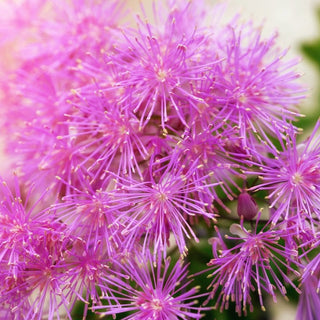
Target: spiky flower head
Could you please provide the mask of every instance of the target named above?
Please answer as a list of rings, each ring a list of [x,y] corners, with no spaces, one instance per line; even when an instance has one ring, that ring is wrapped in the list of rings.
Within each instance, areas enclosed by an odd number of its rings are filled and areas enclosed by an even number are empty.
[[[244,147],[254,147],[254,142],[260,139],[267,140],[268,135],[273,135],[276,129],[284,135],[288,128],[287,123],[300,116],[296,106],[303,96],[301,87],[296,80],[300,75],[292,68],[297,64],[297,60],[285,60],[286,49],[282,51],[275,47],[277,34],[263,40],[261,33],[261,28],[254,27],[252,23],[242,24],[236,18],[224,31],[219,38],[215,39],[219,54],[224,58],[216,67],[215,87],[213,88],[212,97],[215,102],[221,106],[218,118],[231,124],[239,133]]]
[[[214,219],[215,216],[212,212],[211,203],[202,203],[200,195],[208,193],[207,188],[213,187],[219,184],[215,182],[209,184],[205,181],[210,172],[207,176],[196,178],[197,161],[194,161],[188,168],[178,163],[177,154],[173,153],[170,157],[161,159],[151,164],[144,181],[139,181],[121,178],[116,180],[117,189],[114,193],[114,203],[122,212],[113,222],[124,226],[121,234],[125,236],[124,244],[128,250],[136,241],[143,239],[143,251],[153,246],[155,254],[161,251],[165,253],[168,247],[169,243],[170,234],[172,234],[181,254],[185,254],[187,249],[186,242],[186,238],[192,238],[198,240],[190,223],[193,219],[201,218]],[[123,207],[122,211],[119,206],[120,202]]]
[[[275,223],[282,219],[286,220],[293,216],[297,216],[297,222],[303,230],[304,216],[306,216],[310,219],[320,219],[320,201],[320,163],[319,159],[320,155],[320,140],[318,132],[320,121],[318,121],[310,137],[298,144],[296,135],[293,130],[289,130],[285,140],[279,139],[281,149],[279,150],[272,144],[264,145],[270,156],[261,156],[261,163],[250,163],[259,166],[258,170],[247,171],[248,174],[257,174],[262,181],[252,188],[252,190],[266,190],[268,193],[267,198],[270,199],[270,208],[274,209],[271,219]]]
[[[254,230],[248,230],[244,227],[243,218],[240,225],[235,224],[230,227],[230,231],[234,234],[232,236],[226,235],[227,240],[236,241],[230,249],[224,243],[220,235],[219,245],[222,250],[214,254],[214,258],[208,263],[209,268],[212,272],[210,276],[212,280],[210,285],[211,289],[210,298],[214,299],[216,307],[220,306],[220,310],[228,309],[230,301],[235,303],[236,311],[239,315],[242,313],[246,314],[248,305],[251,312],[253,307],[252,300],[252,292],[257,290],[262,311],[266,309],[263,300],[263,292],[271,295],[274,301],[277,302],[276,293],[276,287],[284,297],[286,294],[285,283],[288,283],[299,291],[290,278],[282,269],[283,265],[294,274],[300,275],[295,269],[298,264],[296,260],[297,255],[297,251],[293,249],[287,249],[280,244],[279,240],[286,237],[290,230],[283,228],[273,228],[267,225],[260,230],[258,228],[259,214]],[[217,247],[216,240],[212,243]]]
[[[161,320],[172,319],[201,319],[201,312],[206,309],[198,306],[197,299],[204,295],[198,293],[199,288],[190,286],[191,281],[187,279],[188,271],[188,265],[181,260],[171,264],[170,256],[163,260],[159,254],[157,261],[155,262],[150,252],[146,252],[143,256],[136,252],[128,257],[123,256],[115,260],[117,271],[109,270],[110,276],[106,277],[105,281],[110,289],[114,293],[114,297],[105,297],[110,303],[105,305],[92,308],[103,315],[115,315],[129,312],[130,314],[123,319],[132,320],[137,319],[142,320],[157,319]]]
[[[303,275],[302,289],[301,287],[302,292],[299,298],[299,302],[297,307],[296,320],[316,320],[318,317],[318,312],[320,305],[319,282],[319,272],[313,274],[307,273]]]
[[[159,26],[153,25],[138,18],[138,30],[127,28],[123,30],[123,41],[115,45],[114,52],[108,53],[107,63],[116,67],[118,73],[123,77],[118,81],[117,86],[123,89],[122,99],[129,110],[135,113],[140,119],[140,128],[146,126],[152,117],[160,118],[160,124],[164,130],[171,119],[178,120],[184,125],[188,125],[190,121],[190,109],[198,109],[197,105],[205,102],[193,89],[197,81],[206,79],[205,74],[216,62],[215,60],[207,61],[203,60],[201,52],[206,35],[196,29],[196,21],[192,21],[193,32],[181,34],[176,31],[178,22],[186,17],[178,10],[172,12],[167,18],[164,30]],[[183,10],[188,11],[192,10],[192,6],[188,6]],[[174,19],[177,14],[178,21]]]

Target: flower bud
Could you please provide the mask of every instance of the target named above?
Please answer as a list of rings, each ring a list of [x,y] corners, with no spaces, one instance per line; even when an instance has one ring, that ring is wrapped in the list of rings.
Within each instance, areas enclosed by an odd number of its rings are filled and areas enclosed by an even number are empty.
[[[245,191],[244,191],[238,196],[237,212],[240,218],[241,217],[242,217],[246,220],[251,220],[257,215],[258,211],[258,207],[255,201],[251,195],[250,195]]]

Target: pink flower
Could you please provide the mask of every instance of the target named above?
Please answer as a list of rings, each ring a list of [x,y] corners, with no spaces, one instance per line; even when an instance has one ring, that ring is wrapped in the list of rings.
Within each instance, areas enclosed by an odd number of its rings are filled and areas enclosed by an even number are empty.
[[[34,245],[34,241],[38,241],[38,237],[42,237],[55,226],[53,216],[47,213],[46,209],[43,208],[44,204],[43,199],[48,191],[46,191],[36,200],[32,199],[35,197],[35,188],[30,188],[25,195],[20,192],[20,185],[17,178],[14,176],[13,186],[13,190],[10,189],[7,183],[1,177],[0,190],[1,199],[0,210],[0,263],[5,271],[6,269],[13,278],[17,278],[20,268],[24,265],[27,256],[37,255]]]
[[[319,284],[318,275],[312,275],[308,274],[310,275],[304,277],[302,288],[302,292],[299,299],[296,316],[296,320],[318,320],[318,315],[320,304]]]
[[[238,198],[237,211],[237,213],[240,218],[243,217],[244,220],[252,220],[258,213],[258,207],[253,197],[246,192],[247,191],[242,191]]]
[[[203,99],[198,97],[197,93],[193,91],[194,83],[206,79],[205,73],[217,62],[213,60],[208,62],[202,59],[201,52],[206,35],[196,32],[197,21],[187,21],[194,29],[194,33],[177,36],[175,15],[182,19],[179,10],[172,12],[167,21],[165,31],[138,19],[138,30],[127,29],[123,30],[124,41],[116,45],[113,53],[109,53],[107,57],[107,63],[116,67],[121,78],[116,85],[124,90],[122,97],[127,109],[135,113],[140,119],[140,128],[145,127],[152,117],[160,117],[160,124],[164,130],[169,119],[179,119],[184,126],[193,120],[189,118],[190,109],[198,110],[198,104],[204,103]],[[185,9],[190,10],[192,6]]]
[[[102,241],[85,241],[78,237],[78,238],[73,241],[72,245],[65,257],[58,265],[60,269],[65,271],[66,278],[64,279],[65,283],[63,290],[63,294],[70,303],[69,310],[72,310],[76,302],[80,300],[85,303],[83,313],[82,315],[77,314],[76,317],[81,317],[81,319],[85,319],[89,308],[89,304],[98,305],[102,305],[101,297],[113,296],[107,285],[105,286],[104,278],[109,274],[109,268],[111,264],[111,258]]]
[[[207,176],[199,177],[198,182],[194,177],[197,166],[197,161],[195,161],[187,168],[179,163],[175,154],[172,154],[169,159],[169,163],[166,164],[167,159],[156,161],[151,165],[147,177],[142,181],[136,181],[131,179],[117,178],[117,188],[114,193],[115,205],[121,203],[123,207],[122,212],[116,219],[114,223],[123,225],[124,229],[120,232],[125,236],[125,246],[130,252],[129,248],[141,238],[143,238],[143,253],[149,248],[153,246],[155,254],[161,251],[165,252],[169,244],[169,237],[171,232],[182,256],[187,251],[186,242],[186,238],[194,238],[197,242],[197,237],[190,224],[189,220],[202,218],[213,219],[214,215],[211,211],[210,203],[202,203],[200,194],[205,194],[209,188],[218,184],[218,183],[207,184],[206,180]]]
[[[103,179],[107,171],[113,172],[121,176],[132,175],[142,175],[139,163],[146,159],[148,153],[142,141],[143,134],[139,129],[139,120],[131,113],[122,109],[115,99],[110,101],[103,97],[100,97],[94,94],[91,96],[84,96],[80,101],[73,104],[74,110],[63,123],[68,128],[66,134],[60,136],[61,141],[74,146],[73,154],[79,161],[76,165],[75,170],[86,168],[92,180]]]
[[[251,312],[253,307],[251,296],[251,291],[257,290],[259,296],[259,300],[262,310],[265,310],[262,293],[265,292],[271,295],[274,301],[277,302],[275,289],[277,288],[282,295],[286,296],[286,290],[283,283],[288,283],[298,291],[299,291],[290,278],[281,268],[285,266],[287,270],[296,275],[300,274],[294,269],[299,264],[296,260],[297,254],[296,250],[283,247],[279,242],[280,238],[285,238],[291,229],[284,227],[281,229],[266,225],[261,231],[257,229],[260,216],[259,214],[254,230],[247,230],[243,224],[243,219],[241,219],[241,225],[232,225],[230,230],[235,236],[225,236],[229,240],[237,241],[229,250],[220,238],[220,245],[222,249],[208,264],[212,279],[210,287],[211,287],[210,299],[214,299],[216,308],[220,305],[220,310],[228,309],[230,301],[235,302],[236,307],[236,311],[240,316],[243,311],[246,315],[248,304]],[[217,247],[216,242],[212,243]]]
[[[62,198],[62,201],[51,206],[51,212],[55,214],[55,218],[68,225],[68,232],[76,236],[84,241],[89,245],[94,247],[99,246],[101,250],[111,255],[118,251],[123,240],[121,236],[121,230],[120,226],[112,225],[119,214],[118,209],[114,204],[114,194],[107,189],[112,189],[112,183],[111,179],[105,179],[102,184],[92,184],[87,181],[85,177],[78,176],[81,181],[77,189],[75,186],[69,185],[68,188],[72,189],[72,192]],[[119,205],[120,209],[124,206]]]
[[[262,182],[250,189],[252,190],[264,190],[268,191],[268,198],[270,202],[270,207],[275,209],[271,217],[273,224],[282,219],[288,220],[290,217],[297,216],[297,222],[303,230],[304,217],[308,217],[309,219],[320,218],[320,166],[319,162],[320,150],[320,139],[317,131],[320,125],[320,121],[318,121],[310,137],[300,144],[296,140],[296,135],[291,129],[287,135],[285,141],[280,140],[281,150],[277,150],[272,144],[265,145],[266,149],[270,154],[270,157],[259,155],[261,162],[256,163],[252,161],[251,164],[259,166],[258,170],[247,171],[248,174],[257,174]]]
[[[227,129],[218,124],[216,126],[210,125],[205,128],[196,126],[196,121],[192,127],[184,132],[183,137],[178,143],[177,148],[179,155],[179,160],[182,166],[188,167],[190,163],[197,162],[197,165],[191,178],[198,187],[202,188],[205,180],[208,187],[206,187],[207,192],[203,193],[199,193],[200,199],[205,203],[218,203],[225,211],[230,212],[230,209],[220,199],[217,193],[223,192],[229,200],[233,200],[236,195],[233,189],[241,191],[234,178],[244,178],[245,176],[240,173],[238,169],[239,165],[239,160],[246,157],[245,153],[233,151],[232,157],[230,157],[230,145],[239,141],[234,135],[233,129]],[[218,184],[211,187],[209,185],[215,182]],[[237,162],[232,159],[237,157]]]
[[[170,258],[163,260],[159,257],[156,263],[154,261],[150,253],[146,252],[145,256],[135,252],[128,258],[124,256],[115,260],[117,271],[110,269],[110,276],[105,278],[106,283],[114,294],[115,297],[106,297],[110,304],[94,307],[92,308],[103,315],[114,315],[123,313],[128,311],[132,313],[124,318],[130,320],[138,319],[142,320],[157,319],[161,320],[172,319],[200,319],[202,315],[199,313],[206,309],[196,305],[196,299],[204,294],[198,294],[199,287],[194,288],[190,287],[191,281],[187,279],[187,266],[180,259],[173,265]]]
[[[45,126],[34,124],[34,126],[29,126],[22,131],[17,133],[18,137],[18,143],[12,145],[13,151],[15,155],[19,155],[19,159],[15,164],[19,174],[21,181],[25,182],[28,186],[33,183],[38,187],[42,189],[49,188],[49,191],[46,195],[47,198],[51,197],[55,198],[59,197],[65,192],[69,193],[68,186],[73,183],[75,186],[77,182],[77,177],[74,173],[77,166],[80,160],[74,154],[75,147],[73,146],[72,141],[68,141],[61,139],[61,135],[66,130],[65,126],[58,126],[55,131]],[[69,183],[65,189],[64,181]],[[79,169],[80,173],[82,168]]]
[[[39,228],[29,232],[28,246],[33,250],[27,250],[20,244],[22,248],[14,253],[15,257],[14,265],[17,271],[13,272],[4,267],[4,265],[13,263],[12,259],[6,257],[1,265],[0,280],[1,278],[0,295],[0,302],[10,310],[14,319],[22,316],[25,319],[40,320],[45,317],[51,320],[59,318],[59,314],[63,311],[68,319],[71,319],[69,306],[69,302],[63,293],[63,289],[66,285],[66,277],[65,270],[58,266],[70,244],[70,238],[66,236],[65,224],[51,222],[43,225]],[[20,312],[23,311],[23,316]]]
[[[293,120],[300,115],[295,106],[301,101],[303,91],[296,80],[300,75],[292,68],[297,64],[296,60],[283,61],[287,50],[281,51],[275,47],[276,35],[266,39],[261,39],[261,29],[253,27],[251,23],[241,25],[237,19],[228,26],[220,37],[215,39],[219,56],[224,58],[216,67],[215,85],[212,94],[213,101],[222,106],[217,117],[223,121],[229,123],[238,130],[244,147],[253,147],[253,141],[257,141],[257,136],[264,140],[268,141],[268,134],[274,135],[275,129],[284,135],[287,130],[288,122]]]

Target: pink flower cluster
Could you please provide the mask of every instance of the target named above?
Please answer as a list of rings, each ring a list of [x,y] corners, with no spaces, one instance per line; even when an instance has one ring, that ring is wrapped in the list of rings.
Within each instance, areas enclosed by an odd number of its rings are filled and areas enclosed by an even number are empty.
[[[152,320],[197,319],[213,307],[224,310],[232,304],[239,316],[253,310],[253,295],[256,291],[261,309],[265,311],[267,295],[276,301],[278,293],[286,297],[286,287],[293,287],[301,296],[297,319],[310,319],[320,304],[320,255],[317,250],[320,239],[320,155],[319,120],[309,138],[302,141],[300,136],[298,104],[305,95],[295,68],[298,60],[285,59],[286,51],[276,47],[276,35],[262,39],[260,28],[235,18],[225,25],[219,19],[224,7],[207,8],[203,1],[167,0],[166,4],[154,3],[152,23],[148,21],[144,12],[136,18],[136,28],[130,26],[124,2],[91,0],[23,0],[1,3],[4,19],[0,23],[0,47],[3,52],[10,52],[0,70],[1,132],[5,145],[5,153],[14,174],[6,174],[0,185],[0,319],[85,319],[89,311],[105,316],[125,314],[124,319]],[[190,279],[188,275],[188,249],[204,239],[212,246],[212,258],[205,270],[201,270]],[[208,288],[193,286],[199,274],[207,272],[211,278]],[[73,314],[78,301],[85,305],[81,315]]]

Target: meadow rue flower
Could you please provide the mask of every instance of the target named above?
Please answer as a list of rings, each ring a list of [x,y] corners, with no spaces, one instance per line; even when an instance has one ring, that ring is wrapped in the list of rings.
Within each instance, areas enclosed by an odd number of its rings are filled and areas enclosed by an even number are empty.
[[[94,303],[98,303],[101,290],[97,290],[101,273],[106,272],[109,255],[100,239],[87,240],[87,242],[70,234],[72,230],[67,228],[66,224],[56,220],[56,216],[50,213],[48,209],[41,209],[41,198],[29,207],[28,200],[32,196],[27,193],[27,200],[22,200],[16,180],[14,196],[4,181],[1,185],[2,199],[0,210],[0,237],[1,241],[0,250],[0,278],[1,282],[0,291],[1,295],[0,302],[3,306],[3,310],[7,310],[8,319],[53,319],[65,317],[71,319],[71,310],[76,300],[80,299],[89,303],[89,297]]]
[[[320,290],[320,280],[319,276],[320,264],[320,254],[318,253],[312,260],[308,262],[304,269],[304,271],[302,277],[302,283],[308,283],[308,281],[312,281],[317,293],[319,294]],[[315,246],[319,244],[319,240],[315,242],[311,248],[311,249]],[[313,280],[310,279],[312,278]]]
[[[48,319],[54,319],[61,312],[59,308],[63,308],[70,320],[69,306],[68,306],[69,302],[64,295],[62,291],[65,284],[65,275],[64,270],[57,267],[57,263],[62,259],[62,255],[65,250],[69,240],[63,232],[61,232],[58,237],[51,239],[50,237],[42,239],[36,248],[37,255],[30,257],[24,268],[19,275],[23,280],[22,285],[18,285],[13,289],[19,292],[21,290],[25,291],[24,299],[28,299],[29,304],[30,306],[28,311],[25,315],[26,319],[43,319],[43,317],[48,317]]]
[[[66,191],[68,194],[68,184],[66,189],[62,179],[70,184],[72,183],[76,185],[77,181],[77,177],[74,173],[80,160],[74,152],[75,148],[72,142],[60,138],[62,133],[67,129],[63,126],[59,126],[56,131],[49,128],[51,127],[32,125],[17,133],[18,137],[18,141],[17,145],[12,145],[15,155],[19,154],[19,158],[15,163],[20,179],[28,185],[34,183],[40,188],[50,187],[47,196],[60,197]],[[60,179],[55,178],[60,176]]]
[[[308,275],[304,280],[302,287],[302,292],[300,296],[298,305],[297,309],[296,320],[314,320],[318,319],[318,312],[320,304],[320,298],[319,291],[315,288],[317,288],[317,277],[314,275]]]
[[[3,303],[7,309],[11,311],[13,319],[20,316],[23,309],[23,319],[42,319],[46,317],[50,319],[58,318],[62,308],[69,319],[71,319],[68,306],[69,302],[63,294],[62,290],[65,285],[65,270],[57,267],[58,262],[62,260],[71,239],[66,234],[66,226],[60,223],[55,223],[51,222],[43,225],[35,230],[29,231],[28,245],[32,250],[28,249],[24,250],[24,245],[20,243],[21,249],[11,254],[15,256],[15,261],[12,261],[11,257],[4,257],[0,275],[1,281],[1,294],[0,303]],[[13,263],[16,267],[16,271],[10,271],[5,266]]]
[[[11,188],[0,178],[0,318],[28,320],[85,318],[92,311],[108,317],[125,314],[124,319],[150,320],[200,319],[203,312],[210,312],[211,307],[200,306],[196,301],[205,299],[223,311],[233,302],[239,315],[253,309],[252,293],[256,291],[261,308],[265,310],[265,296],[270,295],[275,302],[277,292],[286,297],[286,285],[298,290],[295,281],[303,264],[302,293],[297,316],[312,317],[318,302],[318,282],[319,255],[317,251],[320,213],[319,120],[308,139],[299,144],[296,137],[300,130],[293,122],[301,116],[296,106],[303,96],[303,90],[297,82],[299,74],[294,70],[297,60],[285,60],[286,51],[276,48],[276,35],[264,38],[251,22],[242,24],[237,16],[227,25],[218,21],[222,9],[216,6],[210,15],[204,1],[169,0],[153,4],[154,23],[149,22],[143,7],[135,28],[122,24],[124,2],[91,0],[22,1],[0,6],[9,14],[0,23],[1,62],[5,51],[12,46],[12,60],[0,75],[1,120],[7,154],[20,179]],[[210,271],[211,283],[204,293],[187,277],[189,266],[184,259],[195,262],[188,249],[202,245],[199,240],[209,235],[213,256],[206,269],[193,276],[193,282],[201,281],[198,274]],[[270,208],[270,220],[263,220],[253,197]],[[240,223],[230,225],[231,235],[221,236],[238,215]],[[76,313],[78,300],[84,304],[83,312]],[[178,261],[171,263],[171,256],[181,255]],[[250,187],[239,187],[245,181]],[[232,201],[238,198],[237,209]]]
[[[243,217],[244,220],[252,220],[258,213],[258,207],[253,197],[245,191],[242,191],[238,198],[237,209],[237,213],[240,218]]]
[[[16,175],[13,179],[13,189],[12,191],[6,181],[1,178],[0,191],[1,196],[0,211],[0,263],[5,271],[7,269],[13,278],[17,278],[21,266],[25,264],[26,255],[30,256],[37,255],[34,245],[38,241],[39,237],[42,237],[51,230],[55,228],[54,217],[46,212],[43,206],[43,199],[47,191],[45,191],[36,202],[32,197],[32,190],[35,194],[35,189],[30,188],[25,195],[21,193],[20,186]]]
[[[295,258],[298,254],[296,250],[283,247],[279,242],[280,238],[285,238],[289,229],[281,229],[266,225],[260,230],[258,230],[259,215],[253,230],[247,230],[244,226],[243,217],[239,226],[235,224],[230,227],[230,231],[235,235],[230,236],[226,235],[226,239],[238,241],[231,248],[227,248],[226,245],[220,245],[222,249],[208,264],[208,270],[213,272],[209,275],[212,279],[210,286],[210,299],[214,299],[217,309],[220,305],[220,310],[228,309],[230,301],[235,302],[236,311],[239,315],[247,313],[247,305],[252,312],[253,305],[252,303],[251,292],[257,290],[259,296],[259,300],[262,310],[266,310],[263,300],[263,291],[272,296],[275,303],[277,301],[275,288],[277,288],[282,295],[286,295],[285,283],[288,283],[299,291],[290,278],[282,269],[283,265],[292,273],[298,275],[299,273],[295,269],[299,264]],[[222,242],[221,235],[219,240]]]
[[[46,4],[45,9],[49,11],[50,16],[42,16],[35,20],[34,25],[38,28],[33,34],[29,46],[24,47],[22,53],[21,58],[27,65],[35,67],[37,64],[42,66],[58,79],[64,81],[63,76],[68,76],[72,72],[73,81],[80,75],[73,72],[71,68],[76,66],[82,60],[86,60],[87,51],[96,54],[110,47],[112,36],[112,29],[115,29],[119,21],[123,15],[121,8],[122,2],[110,1],[107,3],[103,1],[83,0],[71,1],[66,3],[56,0]]]
[[[41,1],[33,0],[29,1],[22,1],[21,8],[16,4],[12,4],[13,15],[8,19],[7,24],[14,24],[21,14],[25,20],[32,20],[31,24],[24,27],[23,23],[11,31],[16,35],[22,33],[22,31],[30,29],[27,34],[28,41],[17,36],[18,40],[13,44],[12,52],[18,51],[16,59],[19,63],[15,70],[8,71],[11,83],[7,84],[7,76],[0,79],[0,95],[1,103],[7,107],[1,108],[5,118],[2,129],[6,129],[12,146],[19,144],[19,138],[11,139],[11,134],[15,135],[18,127],[22,135],[34,125],[32,121],[36,118],[40,127],[47,126],[55,130],[55,126],[63,117],[65,112],[69,110],[70,105],[61,102],[67,99],[70,94],[70,90],[86,84],[92,79],[79,71],[81,63],[91,59],[89,53],[101,56],[101,51],[108,48],[118,21],[122,16],[121,1],[113,1],[106,3],[102,1],[87,0],[71,1],[64,3],[58,0],[48,2],[44,5]],[[27,18],[19,12],[21,10],[26,14]],[[29,19],[31,14],[34,19]],[[20,43],[25,43],[21,48]]]
[[[275,209],[271,218],[274,224],[281,219],[287,219],[293,216],[301,217],[297,222],[303,227],[303,215],[307,216],[311,219],[315,218],[319,220],[320,214],[319,210],[320,206],[319,200],[320,198],[320,161],[319,163],[320,142],[318,132],[320,121],[318,121],[310,137],[300,144],[296,141],[296,135],[293,130],[289,130],[284,141],[280,138],[281,149],[279,150],[271,144],[266,145],[266,149],[271,156],[261,156],[261,163],[251,163],[258,166],[258,170],[248,171],[245,173],[258,175],[262,181],[250,189],[253,190],[267,190],[270,203],[270,207]]]
[[[192,178],[197,186],[202,187],[204,178],[208,185],[206,189],[208,192],[199,195],[205,203],[209,203],[216,202],[228,212],[231,210],[219,199],[216,189],[220,188],[229,200],[233,200],[236,195],[233,189],[240,190],[234,178],[245,178],[238,170],[238,163],[231,158],[228,150],[231,143],[238,138],[232,136],[233,132],[231,128],[224,128],[220,125],[212,125],[205,128],[200,127],[200,129],[194,124],[191,128],[185,131],[181,140],[179,140],[177,145],[179,154],[179,160],[182,166],[187,166],[197,160],[198,165],[195,169],[195,173]],[[219,186],[208,187],[213,182],[218,182]],[[235,156],[243,157],[243,154],[234,152]]]
[[[115,315],[127,312],[131,313],[124,319],[138,319],[142,320],[153,319],[199,319],[202,317],[201,312],[206,309],[197,305],[197,299],[204,295],[198,293],[199,287],[190,287],[191,281],[187,279],[188,272],[187,265],[181,260],[171,264],[171,258],[162,259],[161,254],[154,263],[151,252],[147,252],[143,255],[138,253],[129,255],[129,257],[120,257],[114,261],[119,270],[115,272],[110,268],[110,275],[104,279],[116,297],[107,298],[111,303],[107,305],[92,307],[103,315]]]
[[[95,241],[85,240],[78,238],[73,241],[72,246],[65,258],[59,265],[59,267],[64,269],[66,275],[65,286],[63,290],[64,294],[70,303],[69,310],[71,310],[75,303],[79,300],[84,302],[84,309],[81,318],[85,320],[89,308],[89,304],[96,305],[102,305],[100,297],[105,297],[112,296],[112,293],[106,285],[103,279],[108,274],[111,263],[111,256],[105,248],[101,240]],[[78,313],[76,316],[80,316]]]
[[[283,134],[287,131],[289,121],[293,120],[300,115],[295,106],[303,97],[302,90],[296,80],[300,75],[292,69],[297,64],[296,60],[284,62],[283,59],[286,52],[275,48],[276,35],[264,40],[261,36],[261,30],[250,23],[241,25],[237,19],[225,29],[224,35],[216,40],[219,54],[224,58],[216,67],[215,74],[217,78],[212,97],[221,107],[217,117],[223,121],[227,121],[238,129],[244,147],[252,146],[251,141],[257,140],[256,135],[263,139],[267,139],[268,134],[273,135],[275,128]]]
[[[189,223],[189,218],[204,217],[208,219],[214,219],[215,215],[213,214],[209,203],[203,203],[196,194],[207,193],[206,188],[217,185],[218,183],[207,184],[205,180],[206,176],[199,178],[198,185],[193,178],[197,164],[196,159],[189,168],[180,165],[176,156],[172,154],[168,164],[157,161],[150,165],[150,173],[143,182],[121,178],[117,178],[117,182],[118,192],[114,193],[116,203],[120,201],[124,206],[124,211],[114,221],[123,224],[124,228],[121,232],[125,237],[124,241],[128,249],[136,241],[143,237],[143,252],[153,246],[155,254],[167,250],[170,233],[172,233],[181,254],[185,254],[187,249],[185,238],[192,238],[197,240],[197,237]]]
[[[319,244],[319,234],[317,233],[315,237],[303,242],[300,247],[302,253],[300,256],[304,266],[302,270],[302,279],[301,283],[302,293],[300,297],[297,310],[296,319],[317,319],[317,312],[320,301],[320,281],[319,277],[320,265],[320,255],[318,250]]]
[[[16,85],[20,86],[19,72],[28,73],[32,79],[35,74],[50,74],[57,90],[68,92],[73,86],[78,87],[83,80],[83,74],[74,71],[82,61],[86,61],[88,52],[96,54],[110,46],[113,32],[123,14],[121,9],[122,1],[110,1],[106,3],[102,1],[82,0],[63,3],[58,0],[44,3],[38,0],[31,1],[13,1],[4,12],[8,12],[3,27],[0,23],[0,29],[3,39],[5,34],[17,39],[10,48],[15,54],[13,57],[20,67],[13,71],[19,76],[13,81]],[[28,90],[23,93],[28,94]],[[31,106],[30,111],[34,108]]]
[[[141,177],[142,175],[139,165],[148,155],[146,148],[142,142],[143,134],[139,129],[139,120],[131,113],[123,109],[116,101],[109,102],[103,98],[98,96],[89,98],[84,98],[83,102],[73,104],[75,110],[67,118],[65,124],[68,128],[68,133],[59,137],[62,140],[73,144],[75,149],[74,153],[77,158],[82,159],[77,165],[77,169],[79,168],[86,167],[90,176],[95,180],[103,177],[105,171],[112,171],[119,175],[131,175],[135,173]]]
[[[16,121],[20,121],[16,124],[20,127],[26,127],[34,122],[49,126],[54,130],[64,118],[64,114],[70,109],[70,106],[63,103],[68,96],[70,92],[63,92],[62,88],[56,82],[53,75],[51,73],[40,70],[33,72],[29,70],[19,70],[15,76],[15,79],[9,84],[10,86],[9,94],[13,95],[18,101],[12,105],[11,110],[7,110],[7,118],[8,116],[7,126],[9,127]],[[21,116],[21,110],[23,107],[25,110],[23,119]]]
[[[3,14],[3,17],[0,22],[0,34],[1,36],[0,45],[7,50],[3,57],[6,58],[1,61],[1,72],[5,70],[7,72],[12,67],[21,64],[20,56],[18,60],[18,52],[27,45],[29,44],[30,39],[33,39],[33,35],[35,31],[35,21],[41,17],[43,17],[43,13],[45,5],[41,0],[24,0],[18,1],[14,0],[9,3],[4,1],[0,2],[0,9]],[[30,16],[36,17],[36,19],[30,19]]]
[[[79,177],[82,183],[76,188],[70,185],[69,187],[73,189],[71,193],[63,197],[62,201],[51,206],[52,212],[56,218],[68,225],[69,232],[76,235],[94,247],[98,245],[110,254],[114,254],[119,248],[123,240],[120,232],[122,227],[114,222],[120,213],[119,210],[123,208],[123,204],[115,205],[112,183],[109,179],[105,179],[102,184],[95,185],[91,183],[83,177]]]
[[[201,38],[201,33],[206,31],[208,27],[205,22],[206,14],[211,8],[208,7],[203,0],[201,0],[196,3],[192,1],[176,0],[167,0],[163,2],[154,3],[153,8],[153,19],[155,20],[157,29],[159,30],[163,30],[165,34],[170,34],[173,39],[181,39],[181,35],[187,35],[185,36],[195,35],[195,26],[201,32],[196,35]],[[190,24],[190,21],[195,22]],[[214,20],[212,16],[211,15],[212,20]]]
[[[124,75],[124,79],[119,81],[117,85],[124,89],[123,98],[128,109],[137,114],[140,119],[140,127],[144,127],[149,122],[150,118],[155,116],[160,117],[161,128],[166,129],[166,124],[171,117],[178,118],[185,126],[189,120],[188,117],[190,108],[197,108],[198,103],[203,103],[203,99],[198,97],[192,90],[192,83],[206,78],[205,74],[217,61],[208,61],[201,60],[201,45],[206,35],[198,34],[194,24],[194,33],[188,35],[182,34],[177,37],[175,30],[176,22],[174,12],[167,23],[170,27],[163,31],[147,22],[143,22],[138,18],[138,30],[123,29],[124,42],[116,46],[113,53],[108,54],[107,63],[117,66],[118,72]]]

